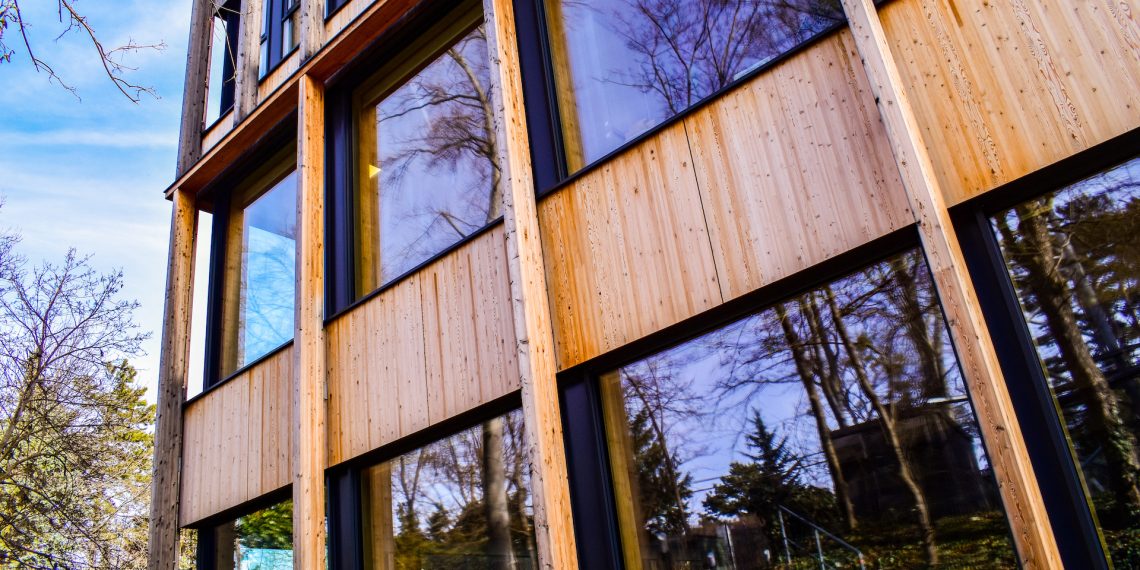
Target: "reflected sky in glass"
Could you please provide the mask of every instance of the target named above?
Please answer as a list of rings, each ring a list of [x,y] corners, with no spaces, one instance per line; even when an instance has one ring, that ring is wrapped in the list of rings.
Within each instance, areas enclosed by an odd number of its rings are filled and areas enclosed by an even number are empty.
[[[291,339],[294,332],[294,314],[296,265],[296,173],[291,173],[267,192],[259,197],[244,210],[243,225],[243,248],[241,324],[241,360],[238,367],[248,364]]]

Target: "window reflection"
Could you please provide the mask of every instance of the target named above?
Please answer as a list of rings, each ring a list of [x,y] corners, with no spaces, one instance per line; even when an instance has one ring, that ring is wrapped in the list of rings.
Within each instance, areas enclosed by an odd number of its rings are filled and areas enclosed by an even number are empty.
[[[844,19],[838,0],[545,0],[548,29],[567,165],[570,172],[578,170],[829,27]]]
[[[234,197],[230,213],[226,261],[226,334],[222,344],[222,376],[226,375],[254,361],[293,338],[294,318],[296,235],[296,180],[294,172],[276,174],[281,178],[266,191],[250,199],[248,194]],[[264,188],[264,183],[254,183],[250,189]]]
[[[292,501],[289,500],[218,526],[213,531],[215,535],[215,558],[217,570],[291,570],[293,566]]]
[[[375,570],[416,569],[534,569],[536,560],[529,472],[524,456],[522,411],[515,411],[364,471],[362,478],[366,567]]]
[[[491,103],[493,86],[490,75],[486,36],[483,25],[477,25],[480,13],[469,8],[467,14],[441,32],[429,34],[417,51],[435,54],[408,79],[408,67],[416,64],[401,61],[380,72],[373,82],[357,93],[358,138],[356,223],[357,295],[364,294],[401,275],[497,218],[501,212],[501,190]]]
[[[600,383],[621,536],[627,568],[793,568],[822,567],[913,568],[936,564],[947,567],[1015,567],[1015,558],[990,466],[924,260],[913,250],[811,291],[721,329],[603,376]]]
[[[1140,426],[1140,207],[1140,158],[1040,198],[1024,203],[992,218],[992,224],[1053,394],[1063,419],[1076,464],[1082,475],[1111,557],[1118,567],[1140,564],[1136,546],[1140,531],[1140,462],[1137,455],[1137,430]]]

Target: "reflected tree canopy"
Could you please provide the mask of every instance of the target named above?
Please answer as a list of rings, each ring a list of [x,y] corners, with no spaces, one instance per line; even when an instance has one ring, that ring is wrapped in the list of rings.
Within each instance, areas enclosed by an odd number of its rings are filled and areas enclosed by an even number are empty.
[[[753,70],[843,20],[839,0],[546,0],[548,30],[568,169],[574,172],[719,90]]]
[[[288,500],[211,528],[198,531],[213,534],[215,559],[213,564],[198,563],[198,567],[208,567],[220,570],[288,570],[293,568],[292,501]],[[187,563],[193,557],[184,544],[181,567],[192,567]],[[183,532],[183,541],[196,543],[199,537]]]
[[[535,567],[536,560],[529,472],[524,455],[522,413],[515,411],[366,470],[363,477],[366,559],[371,569],[523,569]]]
[[[811,291],[721,329],[603,376],[600,384],[627,568],[722,568],[877,567],[1015,567],[1015,558],[994,480],[924,259],[913,250]]]
[[[1140,246],[1140,158],[1040,198],[1021,204],[994,217],[991,222],[1061,415],[1071,446],[1114,563],[1119,567],[1140,565],[1140,460],[1136,454],[1140,425]]]
[[[358,184],[356,218],[358,295],[362,295],[403,274],[458,241],[487,225],[501,214],[500,169],[496,159],[498,151],[493,123],[492,88],[485,30],[482,24],[440,34],[451,42],[437,48],[436,56],[396,87],[390,79],[408,72],[397,69],[384,70],[357,94],[358,120]]]

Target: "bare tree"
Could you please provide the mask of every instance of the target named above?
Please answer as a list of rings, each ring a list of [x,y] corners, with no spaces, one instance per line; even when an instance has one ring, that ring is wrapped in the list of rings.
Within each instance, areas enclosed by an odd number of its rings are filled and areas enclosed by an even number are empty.
[[[102,43],[88,18],[75,7],[75,0],[57,0],[58,23],[62,27],[56,38],[72,33],[79,33],[88,39],[106,75],[123,95],[133,102],[138,103],[143,95],[158,96],[153,88],[133,83],[126,75],[136,69],[127,65],[123,59],[126,55],[146,50],[165,50],[165,43],[141,44],[132,40],[121,46],[109,48]],[[19,45],[23,46],[26,56],[36,71],[46,73],[51,80],[78,97],[78,91],[63,79],[47,61],[37,56],[28,33],[31,23],[26,20],[18,0],[0,0],[0,63],[10,63],[18,48],[12,48],[4,34],[10,26],[17,30]]]

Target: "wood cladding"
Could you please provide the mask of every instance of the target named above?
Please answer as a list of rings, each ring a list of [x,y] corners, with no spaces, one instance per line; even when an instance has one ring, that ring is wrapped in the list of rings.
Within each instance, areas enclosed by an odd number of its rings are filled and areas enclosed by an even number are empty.
[[[888,4],[880,11],[884,29],[911,101],[947,201],[954,205],[1140,125],[1140,22],[1134,2],[1104,1],[1035,2],[1028,0],[1001,2],[963,2],[959,0],[899,0]]]
[[[884,131],[848,32],[844,31],[823,40],[592,171],[546,199],[539,206],[559,367],[566,369],[888,233],[913,222]]]
[[[842,30],[685,119],[722,294],[727,301],[913,223],[906,198],[874,100],[847,30]]]
[[[180,515],[181,524],[185,526],[289,485],[292,480],[291,448],[294,429],[291,425],[294,350],[291,345],[187,405],[183,413],[182,504]]]
[[[327,325],[326,332],[329,400],[329,465],[339,463],[519,389],[503,229],[499,225]]]

